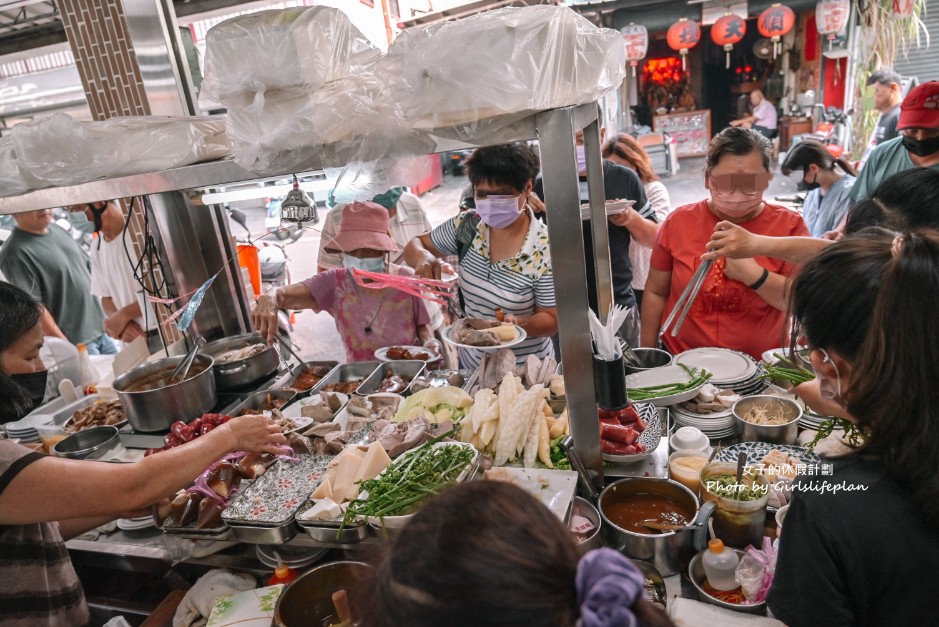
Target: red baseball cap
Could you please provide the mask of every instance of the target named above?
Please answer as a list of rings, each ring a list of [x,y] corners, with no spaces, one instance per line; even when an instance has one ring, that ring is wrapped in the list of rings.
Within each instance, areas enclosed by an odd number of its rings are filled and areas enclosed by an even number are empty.
[[[939,81],[933,80],[918,86],[911,90],[901,104],[901,110],[896,130],[902,130],[910,128],[922,128],[931,129],[939,127]]]

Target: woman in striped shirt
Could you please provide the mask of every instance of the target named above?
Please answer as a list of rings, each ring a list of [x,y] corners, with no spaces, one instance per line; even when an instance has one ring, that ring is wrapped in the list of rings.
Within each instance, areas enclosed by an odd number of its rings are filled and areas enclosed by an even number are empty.
[[[460,256],[460,287],[466,313],[470,318],[495,319],[497,310],[501,309],[507,321],[517,324],[526,331],[528,339],[513,347],[519,365],[531,354],[544,358],[553,353],[550,337],[558,331],[553,278],[546,225],[533,218],[530,200],[534,179],[539,169],[539,159],[531,149],[521,144],[508,144],[477,149],[464,164],[475,192],[476,212],[464,212],[445,222],[430,232],[412,239],[405,251],[405,260],[419,276],[440,279],[443,256],[456,255]],[[477,367],[481,351],[460,348],[460,359],[462,367]]]

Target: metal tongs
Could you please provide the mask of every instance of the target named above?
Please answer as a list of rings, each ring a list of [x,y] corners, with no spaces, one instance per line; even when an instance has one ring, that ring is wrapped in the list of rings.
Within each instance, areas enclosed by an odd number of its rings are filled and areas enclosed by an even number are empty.
[[[659,339],[663,336],[678,315],[678,319],[670,334],[673,338],[677,336],[690,309],[701,288],[714,260],[707,260],[702,262],[693,275],[685,289],[677,300],[673,309],[662,326],[659,333]]]
[[[574,447],[573,438],[568,434],[559,444],[560,449],[565,452],[570,461],[573,468],[578,474],[582,486],[589,498],[594,501],[598,498],[599,494],[593,481],[592,477],[586,468],[583,463]]]
[[[284,350],[292,356],[297,360],[299,365],[302,366],[304,362],[303,358],[285,341],[279,336],[275,335],[275,341],[278,343],[282,350]]]
[[[195,358],[199,349],[206,344],[203,337],[199,336],[194,343],[185,357],[174,370],[168,379],[168,383],[171,384],[184,381],[193,361]]]

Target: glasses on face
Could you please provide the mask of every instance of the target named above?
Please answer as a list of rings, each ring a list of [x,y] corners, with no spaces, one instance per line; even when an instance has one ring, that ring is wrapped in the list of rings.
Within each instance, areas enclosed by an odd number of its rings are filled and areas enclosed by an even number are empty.
[[[804,347],[806,348],[801,348],[794,351],[794,355],[798,361],[807,366],[811,366],[811,354],[815,349],[811,347]]]
[[[722,174],[718,175],[708,173],[708,176],[711,184],[711,188],[721,194],[731,194],[738,191],[748,196],[755,196],[764,192],[767,188],[772,177],[770,173],[753,174],[743,173]]]

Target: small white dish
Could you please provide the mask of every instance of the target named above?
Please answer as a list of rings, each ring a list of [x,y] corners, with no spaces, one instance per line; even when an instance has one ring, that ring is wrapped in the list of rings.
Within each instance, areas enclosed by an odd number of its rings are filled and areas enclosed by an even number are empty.
[[[671,447],[676,450],[691,450],[704,451],[708,449],[710,444],[707,436],[701,430],[696,427],[690,426],[683,426],[676,430],[670,438],[669,442]]]

